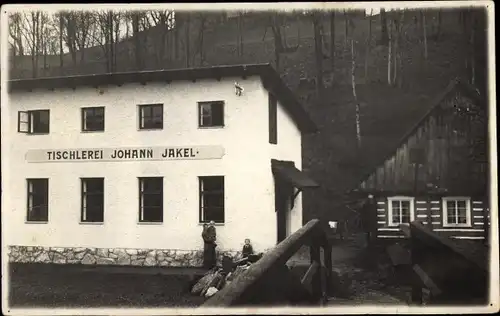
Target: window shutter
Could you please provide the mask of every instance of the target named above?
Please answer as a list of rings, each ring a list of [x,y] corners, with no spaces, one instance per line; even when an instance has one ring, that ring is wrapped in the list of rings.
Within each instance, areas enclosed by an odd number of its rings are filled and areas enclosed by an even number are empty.
[[[272,93],[269,93],[269,143],[272,144],[277,144],[277,101],[275,97]]]
[[[18,132],[25,133],[29,133],[30,131],[30,116],[29,112],[25,111],[19,111],[18,114]]]

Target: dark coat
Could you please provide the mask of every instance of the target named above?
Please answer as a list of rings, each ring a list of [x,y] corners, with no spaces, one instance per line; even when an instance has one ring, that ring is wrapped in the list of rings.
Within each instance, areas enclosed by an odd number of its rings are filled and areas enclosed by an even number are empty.
[[[204,242],[208,243],[212,243],[216,241],[216,230],[214,226],[209,226],[203,231],[202,235]]]

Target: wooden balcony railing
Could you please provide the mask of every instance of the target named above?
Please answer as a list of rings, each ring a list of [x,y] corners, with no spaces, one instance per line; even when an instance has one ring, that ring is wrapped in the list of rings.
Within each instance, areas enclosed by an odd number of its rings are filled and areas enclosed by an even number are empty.
[[[427,289],[430,294],[428,304],[484,305],[488,303],[489,281],[489,250],[488,246],[480,242],[464,240],[454,240],[432,231],[417,221],[401,229],[410,239],[411,264],[413,269],[412,300],[413,304],[423,304],[423,288]]]
[[[317,218],[309,222],[265,254],[261,259],[251,265],[247,270],[205,302],[201,307],[221,307],[259,305],[308,305],[313,304],[320,305],[325,302],[327,294],[330,290],[331,270],[331,246],[328,241],[325,227],[328,227]],[[285,263],[303,246],[310,246],[310,265],[301,279],[292,273]],[[323,249],[323,261],[321,257],[321,248]]]

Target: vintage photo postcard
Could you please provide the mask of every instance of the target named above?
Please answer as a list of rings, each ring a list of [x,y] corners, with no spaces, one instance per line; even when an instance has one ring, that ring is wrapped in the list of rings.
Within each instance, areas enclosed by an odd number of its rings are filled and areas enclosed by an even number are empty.
[[[2,5],[1,10],[1,167],[2,313],[10,315],[359,314],[403,314],[494,313],[499,311],[499,258],[494,1],[385,2],[62,4]]]

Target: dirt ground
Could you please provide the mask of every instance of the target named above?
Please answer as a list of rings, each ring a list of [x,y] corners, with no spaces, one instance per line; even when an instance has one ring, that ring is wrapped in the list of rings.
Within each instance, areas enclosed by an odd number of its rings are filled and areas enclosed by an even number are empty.
[[[160,274],[153,271],[149,273],[137,272],[132,269],[117,270],[113,272],[107,271],[100,271],[83,266],[44,265],[10,264],[9,306],[20,308],[45,307],[64,307],[68,308],[91,307],[195,307],[201,305],[205,298],[191,295],[189,291],[190,273],[166,273]]]

